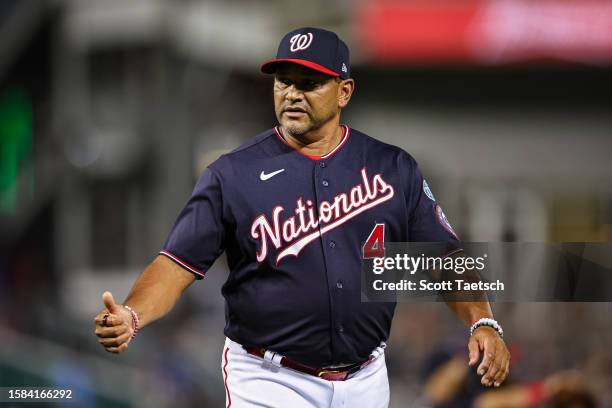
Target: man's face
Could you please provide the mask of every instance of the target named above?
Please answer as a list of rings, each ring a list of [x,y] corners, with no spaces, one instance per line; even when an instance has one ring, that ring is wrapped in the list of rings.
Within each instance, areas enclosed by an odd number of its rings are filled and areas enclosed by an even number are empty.
[[[276,116],[279,123],[293,135],[300,136],[317,129],[339,113],[341,105],[339,101],[342,95],[342,81],[333,77],[296,64],[288,63],[279,66],[275,74],[274,87],[274,99]]]

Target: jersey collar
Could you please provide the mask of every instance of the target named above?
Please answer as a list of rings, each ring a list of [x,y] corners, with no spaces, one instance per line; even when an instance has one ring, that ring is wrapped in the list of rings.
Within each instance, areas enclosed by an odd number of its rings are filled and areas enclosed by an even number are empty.
[[[350,132],[350,128],[346,125],[341,125],[342,129],[342,137],[338,145],[329,152],[324,155],[320,156],[314,155],[310,155],[303,153],[296,149],[287,142],[279,126],[275,126],[274,130],[277,136],[285,145],[298,153],[303,156],[315,161],[327,159],[331,157],[336,153],[341,150],[343,146],[347,143],[349,136]]]

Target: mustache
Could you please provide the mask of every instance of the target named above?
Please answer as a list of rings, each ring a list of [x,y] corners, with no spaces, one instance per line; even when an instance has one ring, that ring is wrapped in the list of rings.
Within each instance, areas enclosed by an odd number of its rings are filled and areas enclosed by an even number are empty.
[[[304,107],[299,105],[292,105],[290,106],[286,106],[282,108],[282,110],[283,112],[288,111],[298,111],[306,113],[310,112]]]

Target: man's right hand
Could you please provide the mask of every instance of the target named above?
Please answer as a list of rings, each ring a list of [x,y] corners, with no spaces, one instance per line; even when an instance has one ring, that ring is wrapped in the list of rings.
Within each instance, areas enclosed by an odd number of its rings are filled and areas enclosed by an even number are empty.
[[[98,338],[99,343],[104,347],[106,351],[114,353],[120,353],[127,348],[133,334],[132,319],[132,315],[126,308],[121,305],[116,304],[111,293],[107,291],[103,294],[102,298],[105,308],[95,318],[95,333]]]

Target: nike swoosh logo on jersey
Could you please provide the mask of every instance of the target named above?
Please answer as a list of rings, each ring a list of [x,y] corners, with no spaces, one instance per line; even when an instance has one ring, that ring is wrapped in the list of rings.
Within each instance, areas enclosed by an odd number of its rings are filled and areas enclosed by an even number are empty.
[[[269,174],[265,174],[263,170],[260,174],[260,180],[265,181],[278,174],[284,171],[285,170],[284,168],[270,173]]]

